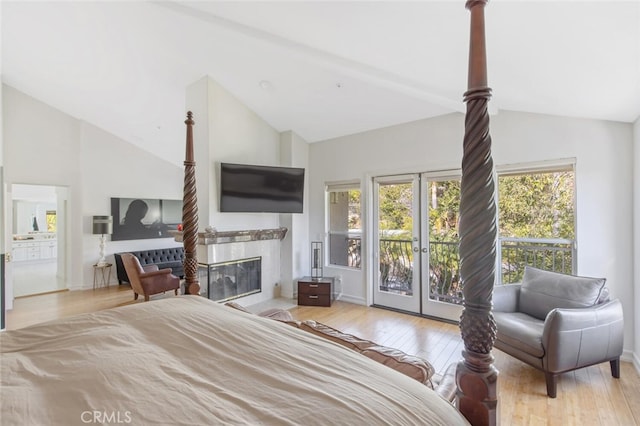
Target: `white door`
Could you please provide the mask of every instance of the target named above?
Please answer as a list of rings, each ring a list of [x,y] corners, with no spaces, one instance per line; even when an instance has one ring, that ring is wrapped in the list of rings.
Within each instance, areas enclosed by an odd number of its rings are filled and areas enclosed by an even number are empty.
[[[422,246],[422,294],[421,298],[422,306],[421,314],[455,321],[459,321],[462,310],[462,288],[459,271],[459,235],[458,230],[460,190],[460,172],[439,172],[437,173],[422,173],[421,178],[421,227],[422,231],[421,240],[425,242]]]
[[[419,174],[397,176],[379,177],[374,179],[374,239],[375,261],[373,303],[378,305],[415,313],[420,313],[420,250],[420,231]]]
[[[458,227],[460,176],[455,171],[380,177],[374,178],[374,233],[375,263],[373,301],[375,305],[451,320],[458,321],[462,310],[462,290],[459,276]]]
[[[13,230],[12,225],[13,221],[12,198],[9,185],[3,184],[3,203],[2,203],[4,222],[0,224],[3,228],[4,245],[5,253],[5,267],[4,274],[5,281],[4,292],[1,296],[5,310],[5,312],[13,309],[13,287],[12,254]],[[6,323],[1,325],[6,326]]]

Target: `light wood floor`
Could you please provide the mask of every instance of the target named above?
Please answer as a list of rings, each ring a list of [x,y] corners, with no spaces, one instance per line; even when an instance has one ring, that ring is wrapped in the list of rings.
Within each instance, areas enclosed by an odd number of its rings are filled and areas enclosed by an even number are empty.
[[[608,362],[561,375],[558,384],[558,398],[547,398],[544,374],[498,350],[494,350],[495,365],[499,372],[499,409],[501,425],[581,425],[623,426],[640,425],[640,376],[629,362],[621,362],[621,379],[612,379]],[[313,319],[355,335],[428,359],[440,374],[451,363],[457,362],[461,357],[462,344],[458,327],[454,325],[376,308],[355,305],[337,301],[329,308],[298,306],[290,310],[295,319]],[[14,310],[7,314],[7,329],[14,329],[55,318],[135,303],[145,303],[141,301],[134,302],[130,288],[126,286],[111,287],[94,290],[55,293],[16,299]]]

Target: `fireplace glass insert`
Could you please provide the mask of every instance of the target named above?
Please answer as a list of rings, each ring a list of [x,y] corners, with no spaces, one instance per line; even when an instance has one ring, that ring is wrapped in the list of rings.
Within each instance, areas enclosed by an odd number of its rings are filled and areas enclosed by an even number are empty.
[[[200,283],[207,292],[206,296],[210,299],[216,301],[225,301],[256,293],[261,292],[261,257],[250,258],[211,264],[199,264],[198,272]]]

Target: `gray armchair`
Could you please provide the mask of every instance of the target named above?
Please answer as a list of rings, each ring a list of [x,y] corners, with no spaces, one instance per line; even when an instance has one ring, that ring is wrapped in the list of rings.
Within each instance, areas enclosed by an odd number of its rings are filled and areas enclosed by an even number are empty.
[[[560,374],[580,368],[609,361],[613,378],[620,378],[620,358],[623,348],[623,312],[619,299],[611,300],[603,279],[572,276],[526,267],[522,283],[496,286],[493,295],[493,313],[497,326],[497,336],[494,347],[544,372],[548,397],[556,398],[557,378]]]

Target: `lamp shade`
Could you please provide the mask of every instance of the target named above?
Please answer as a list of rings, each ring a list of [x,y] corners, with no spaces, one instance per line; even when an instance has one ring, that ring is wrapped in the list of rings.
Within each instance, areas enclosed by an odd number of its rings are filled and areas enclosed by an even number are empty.
[[[93,216],[92,220],[93,228],[93,234],[102,234],[100,235],[108,234],[112,234],[113,226],[113,220],[112,216]]]

